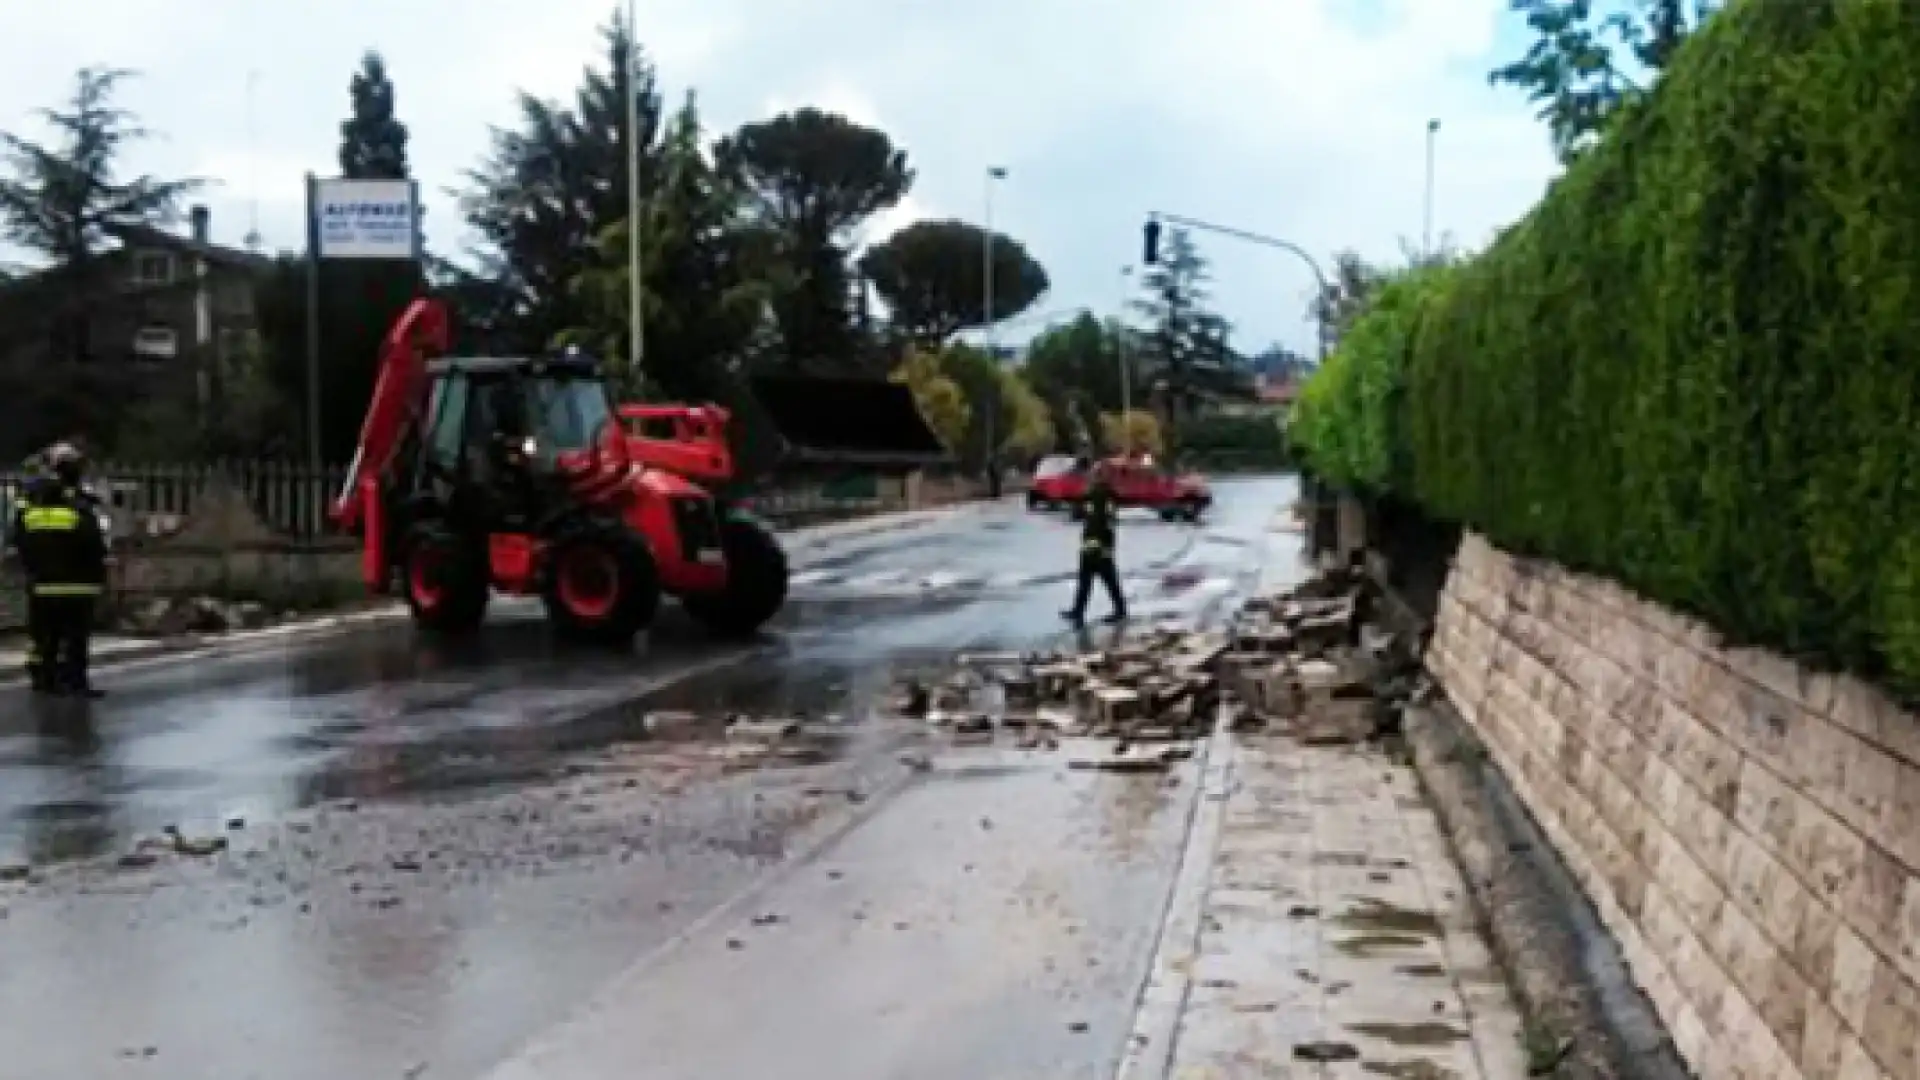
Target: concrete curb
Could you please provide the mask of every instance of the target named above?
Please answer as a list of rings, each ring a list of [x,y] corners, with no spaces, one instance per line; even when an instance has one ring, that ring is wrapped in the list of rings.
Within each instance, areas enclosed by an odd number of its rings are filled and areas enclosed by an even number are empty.
[[[1529,1027],[1528,1051],[1541,1075],[1563,1080],[1686,1080],[1690,1076],[1650,1004],[1638,990],[1617,947],[1546,836],[1519,803],[1475,736],[1446,704],[1406,709],[1405,733],[1419,781],[1437,815],[1474,901],[1482,926]],[[1554,1053],[1563,1047],[1565,1054],[1553,1065]]]
[[[1201,781],[1152,961],[1139,991],[1134,1020],[1114,1080],[1164,1080],[1172,1068],[1181,1023],[1194,981],[1192,966],[1196,960],[1233,771],[1236,745],[1222,720],[1204,748]]]
[[[650,971],[696,938],[730,920],[740,920],[759,898],[817,861],[844,838],[871,820],[881,809],[924,776],[917,771],[905,770],[870,793],[864,804],[844,820],[809,840],[799,851],[699,917],[613,976],[578,1009],[540,1032],[482,1074],[481,1080],[542,1080],[549,1075],[541,1061],[551,1048],[566,1044],[576,1031],[610,1009],[629,1007],[638,986]]]
[[[370,625],[396,621],[407,617],[405,605],[396,604],[368,610],[299,620],[257,630],[142,641],[96,652],[92,669],[97,674],[116,674],[197,659],[231,658],[290,640],[321,640],[355,631]],[[25,683],[25,674],[12,664],[0,673],[0,690]]]

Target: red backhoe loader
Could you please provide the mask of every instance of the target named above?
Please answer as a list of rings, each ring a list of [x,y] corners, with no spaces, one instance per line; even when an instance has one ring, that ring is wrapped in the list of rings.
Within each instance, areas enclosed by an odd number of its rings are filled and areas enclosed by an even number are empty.
[[[554,627],[569,637],[624,644],[650,625],[663,593],[677,597],[695,619],[722,636],[752,635],[782,608],[789,583],[786,557],[770,528],[749,514],[723,504],[703,485],[731,480],[734,468],[727,440],[728,412],[715,406],[658,405],[615,407],[595,360],[575,350],[524,358],[452,358],[450,315],[442,301],[426,297],[411,304],[388,333],[357,453],[332,513],[337,525],[361,536],[363,579],[377,593],[400,588],[420,627],[447,633],[469,632],[481,624],[491,593],[541,596]],[[904,471],[943,459],[944,454],[907,396],[905,430],[921,429],[881,454],[867,454],[867,467]],[[623,421],[664,425],[671,434],[632,432]]]

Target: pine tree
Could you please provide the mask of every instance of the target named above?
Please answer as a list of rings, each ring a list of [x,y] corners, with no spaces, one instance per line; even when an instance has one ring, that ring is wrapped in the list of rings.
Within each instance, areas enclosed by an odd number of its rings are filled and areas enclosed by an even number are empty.
[[[38,112],[53,137],[39,142],[17,133],[0,132],[0,236],[41,264],[0,288],[0,353],[55,360],[59,369],[49,372],[37,361],[30,368],[0,371],[0,439],[8,454],[72,430],[85,430],[106,443],[132,400],[119,365],[86,363],[125,359],[127,343],[92,340],[94,323],[110,305],[126,303],[128,295],[108,276],[102,256],[122,228],[165,225],[177,218],[183,200],[203,184],[196,180],[122,175],[126,152],[151,135],[133,112],[115,103],[132,71],[86,67],[77,73],[71,96],[62,105]]]
[[[396,96],[383,59],[377,52],[368,52],[350,83],[352,115],[340,125],[342,143],[339,153],[341,176],[346,179],[405,179],[410,175],[407,156],[408,130],[396,117]]]
[[[608,265],[600,242],[610,226],[627,218],[627,93],[637,94],[642,193],[652,193],[659,174],[662,105],[653,66],[636,57],[634,79],[628,77],[628,56],[638,46],[623,20],[617,19],[603,31],[607,59],[603,68],[589,69],[570,106],[521,94],[519,123],[513,129],[495,129],[491,154],[467,176],[471,184],[461,199],[462,213],[484,244],[479,266],[456,284],[465,320],[500,349],[541,349],[592,321],[593,313],[573,285],[584,274]]]
[[[1132,306],[1149,320],[1141,373],[1158,385],[1168,419],[1176,423],[1202,401],[1213,397],[1244,394],[1249,381],[1238,357],[1227,346],[1230,324],[1211,309],[1210,267],[1188,231],[1174,227],[1167,234],[1162,253],[1143,281],[1144,297]]]

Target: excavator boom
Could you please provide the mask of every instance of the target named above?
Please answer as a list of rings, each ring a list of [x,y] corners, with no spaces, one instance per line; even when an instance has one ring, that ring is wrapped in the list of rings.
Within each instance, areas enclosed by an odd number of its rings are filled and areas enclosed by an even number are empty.
[[[447,305],[436,298],[424,297],[414,300],[397,319],[382,343],[378,373],[353,460],[331,513],[337,526],[350,531],[359,527],[364,504],[360,491],[363,479],[379,477],[391,462],[411,426],[418,421],[427,387],[427,362],[449,351],[452,325]]]

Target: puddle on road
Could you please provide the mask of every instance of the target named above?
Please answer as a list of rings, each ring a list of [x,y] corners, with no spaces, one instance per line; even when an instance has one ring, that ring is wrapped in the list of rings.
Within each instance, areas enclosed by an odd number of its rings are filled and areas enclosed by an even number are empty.
[[[1429,939],[1410,935],[1383,933],[1357,936],[1333,941],[1335,948],[1347,955],[1362,958],[1370,958],[1380,951],[1403,949],[1418,949],[1426,945]]]
[[[1364,1072],[1374,1075],[1389,1077],[1393,1080],[1461,1080],[1460,1074],[1454,1070],[1436,1064],[1430,1061],[1416,1059],[1396,1062],[1363,1062],[1361,1067]]]
[[[1443,935],[1442,924],[1433,913],[1404,908],[1371,898],[1361,898],[1354,907],[1335,916],[1334,921],[1351,929],[1372,933],[1421,938],[1437,938]]]
[[[1400,1046],[1427,1047],[1442,1046],[1467,1039],[1470,1035],[1465,1031],[1453,1025],[1435,1022],[1397,1023],[1379,1022],[1365,1022],[1346,1025],[1347,1030],[1366,1037],[1375,1038]]]

